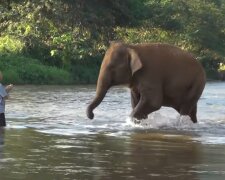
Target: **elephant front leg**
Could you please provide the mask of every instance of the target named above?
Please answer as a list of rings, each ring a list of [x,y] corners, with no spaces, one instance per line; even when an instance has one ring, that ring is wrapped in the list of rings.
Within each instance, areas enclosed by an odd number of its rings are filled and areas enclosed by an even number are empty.
[[[145,119],[149,116],[147,115],[157,110],[161,107],[161,100],[160,96],[151,96],[153,97],[149,99],[144,96],[142,96],[139,101],[135,108],[134,108],[132,113],[131,116],[132,117],[133,117],[139,120],[144,119]]]
[[[147,105],[147,103],[143,101],[140,100],[136,106],[133,110],[131,114],[131,117],[133,117],[137,119],[138,120],[145,119],[149,116],[148,115],[144,110],[146,109]]]
[[[131,92],[131,101],[132,109],[134,109],[137,105],[140,99],[140,94],[136,91],[132,89]]]

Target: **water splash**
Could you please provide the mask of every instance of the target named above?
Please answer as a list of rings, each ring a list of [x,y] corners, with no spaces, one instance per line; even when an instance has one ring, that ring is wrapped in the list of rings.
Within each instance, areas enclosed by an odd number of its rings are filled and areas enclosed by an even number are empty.
[[[126,120],[126,124],[137,128],[137,127],[141,128],[160,129],[174,128],[177,129],[188,129],[193,128],[194,125],[189,116],[180,116],[180,115],[175,118],[165,116],[158,112],[157,112],[150,114],[147,119],[140,120],[136,120],[138,119],[128,117]]]

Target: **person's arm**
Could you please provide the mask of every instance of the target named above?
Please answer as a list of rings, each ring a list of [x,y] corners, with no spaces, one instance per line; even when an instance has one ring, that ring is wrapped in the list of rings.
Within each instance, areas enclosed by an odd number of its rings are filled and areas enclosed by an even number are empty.
[[[8,94],[13,88],[13,84],[9,84],[11,85],[7,85],[5,89]]]
[[[4,99],[8,99],[9,93],[8,95],[9,90],[10,92],[13,87],[13,85],[9,85],[5,87],[4,88],[1,84],[0,89],[0,96]]]

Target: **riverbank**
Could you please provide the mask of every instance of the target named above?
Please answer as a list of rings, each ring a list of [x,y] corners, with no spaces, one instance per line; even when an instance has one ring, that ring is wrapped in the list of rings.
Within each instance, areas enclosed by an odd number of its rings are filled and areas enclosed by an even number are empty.
[[[73,69],[61,68],[42,64],[40,61],[32,58],[20,56],[10,55],[0,56],[0,71],[2,71],[4,78],[3,83],[6,84],[10,83],[23,85],[23,84],[46,85],[62,85],[85,84],[94,84],[97,82],[98,74],[100,66],[100,57],[98,65],[94,64],[78,64],[73,67]],[[210,71],[206,71],[207,75],[207,81],[223,80],[221,74],[214,72]]]
[[[64,68],[60,68],[55,66],[51,66],[42,64],[39,60],[27,57],[12,55],[5,55],[0,57],[0,69],[4,76],[3,83],[6,84],[10,83],[17,84],[29,84],[52,85],[60,85],[83,84],[92,84],[96,83],[97,79],[98,71],[99,66],[94,65],[90,64],[85,66],[80,64],[73,67],[73,69]]]
[[[3,73],[4,77],[3,83],[24,84],[68,84],[72,83],[72,79],[70,73],[62,69],[55,67],[46,66],[42,64],[37,60],[30,58],[23,57],[17,56],[9,56],[5,55],[7,56],[2,56],[0,59],[0,69]]]

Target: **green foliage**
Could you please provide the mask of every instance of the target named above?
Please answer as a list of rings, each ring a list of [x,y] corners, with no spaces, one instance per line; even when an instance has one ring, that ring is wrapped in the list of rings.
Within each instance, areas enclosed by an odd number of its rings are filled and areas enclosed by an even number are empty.
[[[4,69],[3,73],[4,75],[4,77],[3,82],[7,84],[11,83],[14,84],[23,84],[23,81],[20,77],[17,71],[14,70],[14,68],[10,69]],[[0,68],[3,69],[3,67]]]
[[[225,71],[225,64],[221,63],[220,62],[219,71]]]
[[[9,56],[5,55],[0,57],[0,68],[4,75],[4,82],[6,83],[27,84],[69,84],[73,82],[70,73],[64,70],[56,68],[57,67],[50,67],[42,65],[41,63],[36,60],[29,58],[14,56]]]
[[[42,83],[47,81],[61,83],[60,77],[66,77],[70,83],[92,83],[96,82],[101,60],[110,40],[122,40],[128,43],[153,42],[164,42],[176,45],[195,54],[203,65],[208,73],[208,77],[215,77],[220,63],[225,63],[224,57],[225,41],[225,2],[221,0],[143,0],[78,0],[74,1],[70,0],[60,0],[56,1],[52,0],[12,0],[0,4],[0,54],[18,55],[23,58],[32,59],[39,59],[34,62],[33,60],[25,65],[18,63],[19,61],[14,58],[10,62],[16,69],[16,66],[25,66],[28,68],[23,71],[18,69],[14,71],[5,68],[6,78],[21,83]],[[72,74],[72,78],[68,76]]]
[[[172,38],[173,35],[176,36],[176,34],[166,31],[162,29],[156,28],[126,28],[116,27],[115,30],[117,37],[117,39],[123,40],[124,42],[131,43],[137,43],[156,42],[160,42],[175,43],[171,41],[173,41],[176,40]]]
[[[206,50],[204,50],[200,52],[199,60],[202,64],[205,69],[207,75],[209,79],[216,79],[220,78],[218,76],[218,70],[220,66],[220,63],[224,61],[224,57],[220,56],[216,53],[212,51]]]
[[[149,1],[151,0],[145,0],[144,3],[146,8],[145,12],[147,12],[144,17],[145,21],[145,23],[155,27],[164,29],[170,31],[178,31],[183,30],[185,21],[186,23],[186,16],[184,19],[181,15],[185,13],[184,5],[186,4],[182,1],[174,0],[175,1],[169,0],[160,0],[162,1],[155,0]]]
[[[24,47],[25,47],[24,43],[20,41],[20,40],[13,37],[9,35],[5,35],[7,36],[0,37],[0,53],[4,54],[9,53],[13,54],[17,54],[21,53]]]

